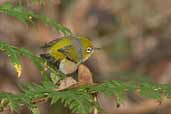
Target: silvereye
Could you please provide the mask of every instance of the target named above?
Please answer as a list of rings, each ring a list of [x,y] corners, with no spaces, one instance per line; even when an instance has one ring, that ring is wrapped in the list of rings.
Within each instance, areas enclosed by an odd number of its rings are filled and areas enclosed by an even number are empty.
[[[51,41],[43,46],[42,47],[42,48],[47,51],[45,53],[40,55],[42,57],[46,59],[49,63],[56,64],[59,70],[65,74],[70,74],[76,71],[78,67],[78,65],[86,61],[94,52],[94,51],[99,48],[95,48],[92,41],[85,37],[77,36],[67,36],[69,37],[65,37],[55,40]]]

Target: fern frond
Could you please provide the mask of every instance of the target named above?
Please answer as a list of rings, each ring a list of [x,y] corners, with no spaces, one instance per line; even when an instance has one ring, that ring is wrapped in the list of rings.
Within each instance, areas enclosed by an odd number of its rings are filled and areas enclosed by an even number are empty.
[[[161,84],[151,83],[147,83],[143,82],[143,83],[139,85],[138,89],[139,89],[141,95],[148,98],[159,99],[162,97],[160,96],[164,96],[170,98],[171,96],[171,85],[169,84]]]
[[[21,105],[22,103],[23,105],[23,103],[19,96],[9,93],[1,92],[0,95],[0,99],[1,101],[5,99],[7,100],[8,104],[5,104],[7,105],[1,108],[5,108],[9,106],[10,108],[16,112],[18,112],[18,110]],[[1,104],[2,106],[2,101]]]
[[[36,98],[39,98],[46,97],[48,93],[55,90],[56,86],[57,85],[55,85],[51,82],[48,81],[47,83],[46,81],[44,82],[43,83],[39,85],[34,83],[25,85],[22,87],[24,97],[29,97],[30,102],[31,101]]]
[[[94,104],[95,104],[93,100],[93,96],[83,91],[75,90],[66,90],[68,91],[57,92],[53,92],[49,94],[49,97],[52,98],[51,103],[52,104],[57,103],[55,102],[60,102],[64,104],[64,106],[69,107],[73,113],[81,114],[79,113],[85,114],[89,114],[94,108]]]
[[[86,114],[90,113],[96,105],[93,104],[95,104],[93,100],[93,96],[90,94],[84,91],[78,89],[74,89],[62,91],[55,91],[55,87],[56,88],[58,87],[52,84],[54,83],[42,83],[42,85],[32,84],[31,86],[30,84],[28,85],[24,88],[24,92],[23,97],[24,99],[29,98],[28,101],[30,102],[35,99],[40,98],[46,98],[51,99],[51,104],[53,104],[57,102],[60,102],[64,104],[64,106],[69,107],[73,113],[75,113],[80,114],[78,113]]]
[[[112,80],[113,81],[105,81],[104,83],[96,85],[97,86],[92,86],[86,87],[89,92],[93,94],[98,93],[103,93],[108,96],[115,95],[117,99],[118,102],[122,102],[125,96],[125,93],[128,91],[134,91],[136,87],[136,85],[134,84],[124,82]]]
[[[26,49],[22,48],[18,48],[8,44],[6,42],[0,41],[0,51],[1,51],[7,54],[12,64],[15,68],[18,73],[19,71],[21,75],[21,71],[22,67],[20,61],[21,56],[25,56],[29,58],[35,65],[39,70],[43,76],[44,78],[44,79],[48,80],[48,79],[45,67],[47,67],[48,70],[56,76],[59,77],[63,76],[63,74],[57,70],[52,68],[49,66],[45,66],[46,61],[41,58],[42,57],[36,56]],[[17,69],[19,68],[15,66],[20,66],[20,69]]]
[[[19,49],[13,46],[9,45],[6,43],[1,41],[0,44],[0,50],[6,53],[10,59],[11,62],[15,68],[17,72],[21,72],[21,64],[19,58],[20,60],[21,54],[19,51]],[[17,74],[20,76],[20,73]]]
[[[30,109],[33,114],[41,114],[38,108],[39,107],[31,107]]]
[[[46,98],[47,101],[47,99],[51,99],[51,104],[53,104],[57,102],[60,102],[64,104],[64,106],[68,107],[73,113],[80,114],[78,113],[86,114],[90,113],[96,107],[98,107],[96,103],[93,100],[94,94],[99,93],[99,92],[104,93],[108,95],[114,95],[116,96],[118,100],[122,101],[124,97],[125,92],[130,91],[134,91],[138,88],[140,90],[140,94],[149,98],[159,99],[162,95],[169,97],[171,96],[171,89],[170,85],[161,85],[157,84],[147,83],[138,84],[130,82],[124,82],[116,81],[112,80],[114,81],[107,81],[101,84],[95,85],[96,86],[90,85],[88,85],[77,88],[64,90],[62,91],[55,91],[57,87],[57,86],[52,83],[48,82],[45,82],[40,85],[36,84],[30,84],[24,87],[23,91],[24,92],[18,95],[14,95],[9,93],[0,93],[0,99],[2,99],[7,98],[9,101],[9,105],[13,110],[17,111],[19,107],[20,106],[24,104],[29,107],[34,107],[36,102],[32,102],[36,99]]]
[[[25,23],[33,23],[37,20],[38,20],[44,23],[53,27],[58,31],[63,33],[63,34],[67,36],[67,35],[71,35],[71,31],[67,28],[60,24],[54,20],[49,18],[49,17],[43,15],[37,14],[19,5],[13,6],[12,3],[8,2],[5,3],[1,5],[0,6],[0,12],[4,13],[11,16],[15,17],[21,21]]]
[[[169,97],[167,98],[171,97],[171,85],[167,84],[159,84],[147,82],[138,83],[132,82],[126,82],[111,80],[113,81],[107,81],[101,84],[95,86],[91,86],[85,87],[83,88],[87,90],[91,93],[99,93],[99,92],[103,93],[107,95],[115,95],[117,98],[118,102],[122,101],[123,100],[125,96],[125,92],[132,92],[138,90],[140,95],[141,95],[147,98],[158,99],[162,98],[160,97],[162,96]]]

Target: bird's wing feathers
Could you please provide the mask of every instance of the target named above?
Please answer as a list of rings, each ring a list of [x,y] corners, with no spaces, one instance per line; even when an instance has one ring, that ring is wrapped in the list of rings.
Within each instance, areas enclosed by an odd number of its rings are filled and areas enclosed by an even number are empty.
[[[82,44],[80,40],[80,39],[74,37],[70,37],[71,43],[70,45],[67,45],[62,48],[58,49],[58,51],[62,53],[64,55],[71,60],[72,59],[75,61],[82,60],[83,58],[83,51],[82,53],[83,49]],[[58,39],[57,39],[49,42],[45,44],[41,47],[42,49],[47,50],[50,48],[62,39],[62,38]]]
[[[58,49],[58,51],[65,55],[67,58],[75,62],[77,62],[81,60],[82,60],[83,56],[82,53],[83,55],[82,50],[82,46],[81,42],[78,38],[70,37],[71,43],[70,45],[65,46],[62,48]]]
[[[51,41],[47,43],[46,43],[42,46],[41,47],[41,48],[45,48],[44,49],[52,47],[52,45],[56,44],[56,42],[57,42],[62,39],[56,39]]]
[[[65,55],[65,56],[70,58],[71,52],[72,54],[73,46],[72,45],[68,45],[62,48],[58,49],[58,51]]]
[[[66,45],[68,46],[64,46],[63,48],[58,49],[58,51],[65,54],[69,52],[68,51],[72,48],[72,45]]]

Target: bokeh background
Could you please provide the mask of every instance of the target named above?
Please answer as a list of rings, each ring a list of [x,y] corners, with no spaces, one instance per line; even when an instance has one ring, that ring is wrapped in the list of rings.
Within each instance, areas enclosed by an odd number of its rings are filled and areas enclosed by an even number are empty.
[[[171,6],[171,0],[42,0],[42,3],[34,3],[29,0],[10,0],[15,4],[20,3],[25,6],[25,7],[38,13],[42,13],[59,22],[70,29],[74,34],[86,36],[94,41],[95,45],[102,48],[102,49],[96,52],[85,64],[89,67],[93,74],[94,81],[99,83],[108,80],[114,79],[127,81],[131,80],[140,81],[138,82],[149,80],[149,79],[158,83],[171,83]],[[24,47],[38,55],[41,50],[40,46],[47,42],[62,36],[62,34],[57,32],[50,27],[42,24],[43,23],[38,23],[27,25],[22,23],[14,18],[0,13],[0,40],[6,41],[18,47]],[[23,71],[22,76],[19,80],[16,76],[16,72],[9,62],[6,55],[0,52],[0,90],[3,91],[16,93],[19,92],[17,85],[20,83],[34,82],[39,83],[41,79],[40,74],[33,64],[25,57],[21,58],[23,66]],[[103,95],[100,96],[100,104],[105,111],[105,113],[112,114],[135,114],[128,112],[138,105],[145,109],[154,103],[144,102],[148,99],[145,99],[132,93],[127,93],[127,100],[122,104],[116,104],[114,96],[109,98]],[[57,104],[52,107],[48,104],[41,103],[40,106],[43,114],[70,114],[68,109],[64,108],[61,104]],[[137,110],[136,114],[171,114],[170,106],[155,110],[147,109],[148,111]],[[23,108],[21,113],[29,113],[27,109]],[[7,0],[0,0],[0,4],[4,3]],[[8,112],[2,112],[2,114],[8,114]]]

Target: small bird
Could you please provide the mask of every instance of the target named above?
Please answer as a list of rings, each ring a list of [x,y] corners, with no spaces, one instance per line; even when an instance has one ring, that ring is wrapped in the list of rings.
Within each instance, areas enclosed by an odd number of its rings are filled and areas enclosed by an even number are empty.
[[[67,36],[69,37],[65,37],[51,41],[42,46],[42,49],[47,52],[39,55],[43,58],[44,58],[50,63],[54,65],[55,64],[60,71],[67,75],[72,73],[76,71],[78,67],[78,65],[84,62],[93,54],[95,50],[100,49],[95,47],[94,48],[93,42],[87,38],[86,37],[78,36]]]

